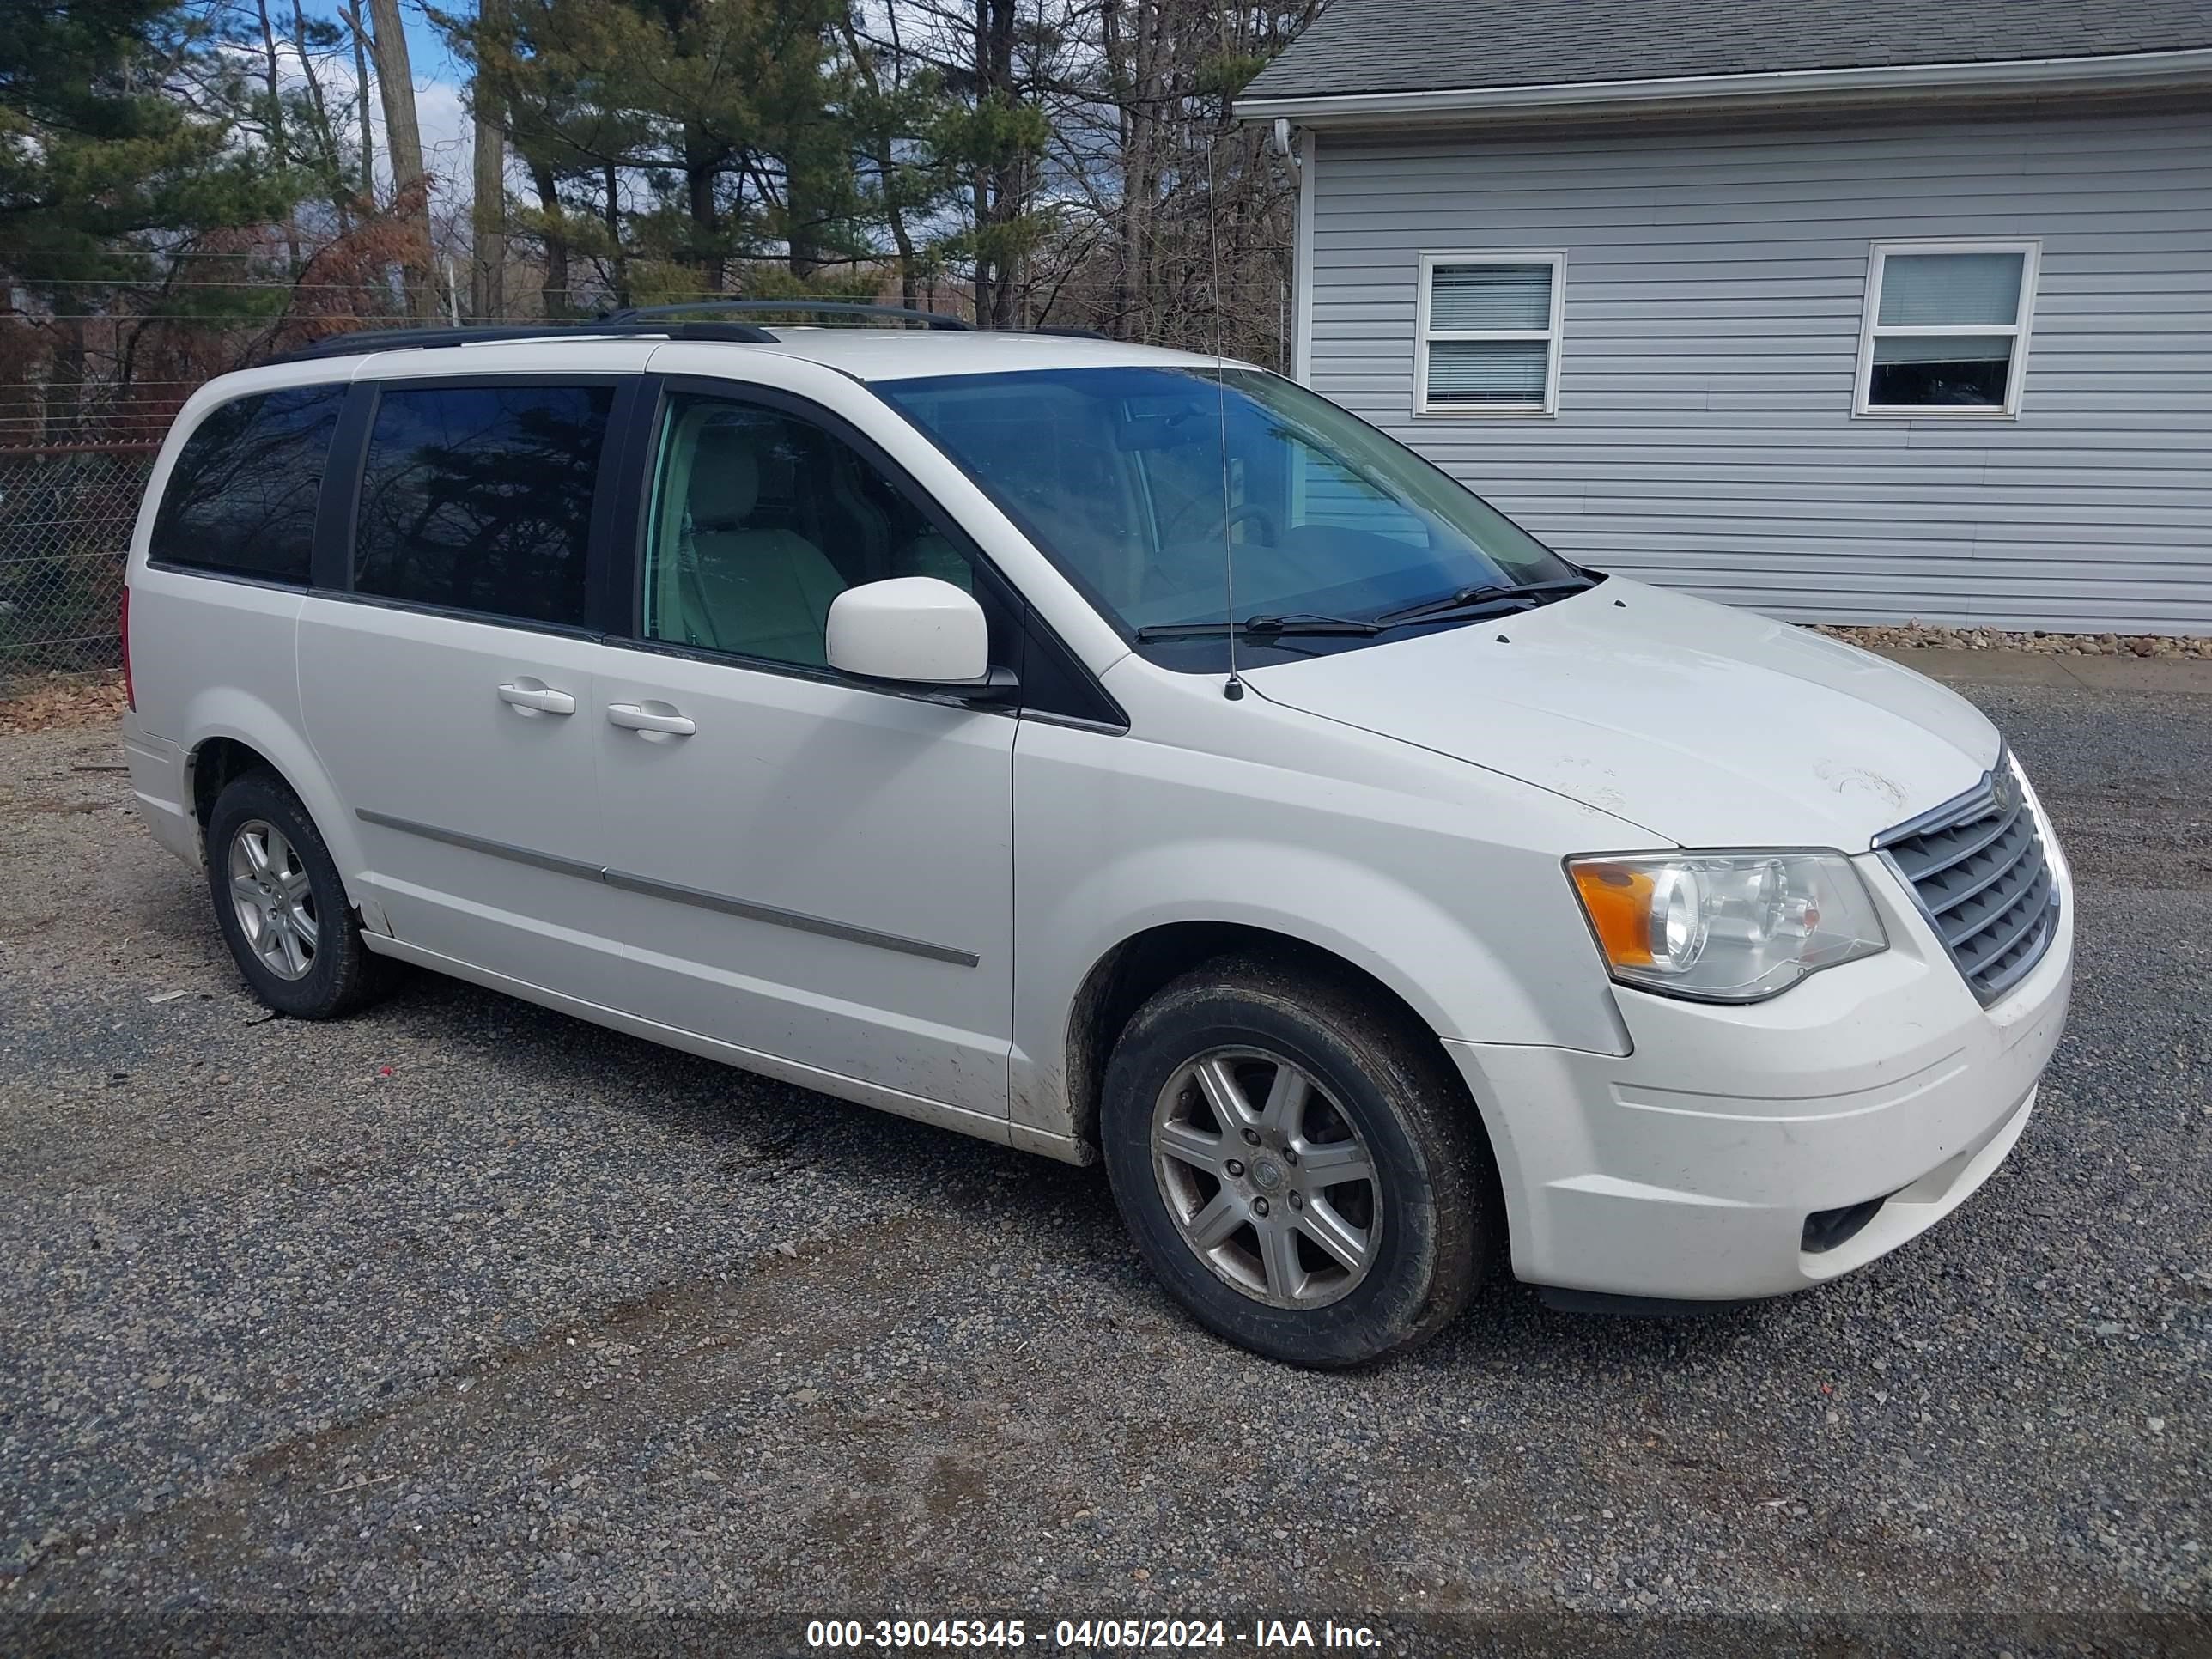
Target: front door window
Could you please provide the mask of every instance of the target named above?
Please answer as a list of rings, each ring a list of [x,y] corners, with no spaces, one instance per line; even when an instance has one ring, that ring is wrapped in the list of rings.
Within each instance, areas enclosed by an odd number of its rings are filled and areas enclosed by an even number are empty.
[[[643,580],[642,632],[649,639],[799,665],[823,667],[829,606],[845,588],[894,576],[930,575],[975,591],[972,566],[903,490],[852,446],[817,423],[779,409],[679,391],[665,400],[653,485]]]

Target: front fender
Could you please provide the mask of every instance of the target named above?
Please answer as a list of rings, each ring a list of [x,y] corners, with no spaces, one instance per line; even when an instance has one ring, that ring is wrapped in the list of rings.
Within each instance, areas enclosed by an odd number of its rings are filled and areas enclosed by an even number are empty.
[[[1068,1079],[1071,1024],[1088,976],[1117,947],[1152,929],[1182,922],[1227,923],[1265,931],[1329,953],[1389,987],[1440,1038],[1627,1053],[1629,1040],[1593,944],[1561,869],[1558,846],[1603,836],[1591,810],[1462,764],[1406,749],[1402,784],[1348,780],[1075,731],[1025,728],[1018,750],[1016,862],[1017,957],[1011,1090],[1015,1125],[1062,1139],[1084,1129]]]

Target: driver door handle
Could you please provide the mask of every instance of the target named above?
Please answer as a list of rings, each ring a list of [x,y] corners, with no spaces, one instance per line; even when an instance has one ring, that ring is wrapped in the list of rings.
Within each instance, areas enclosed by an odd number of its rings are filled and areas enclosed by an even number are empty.
[[[543,685],[526,685],[509,682],[498,686],[498,695],[502,701],[517,708],[556,715],[572,715],[578,706],[573,695]]]
[[[608,706],[607,714],[610,723],[624,729],[682,737],[692,735],[696,730],[695,721],[677,713],[662,714],[653,712],[635,703],[616,703]]]

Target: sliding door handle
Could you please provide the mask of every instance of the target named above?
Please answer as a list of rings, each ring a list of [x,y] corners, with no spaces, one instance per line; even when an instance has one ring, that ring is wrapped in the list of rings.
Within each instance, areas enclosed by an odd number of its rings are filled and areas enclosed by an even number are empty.
[[[634,703],[615,703],[608,707],[607,714],[610,722],[618,727],[643,732],[682,737],[692,735],[696,728],[693,720],[661,704],[659,710]]]
[[[577,707],[576,700],[570,694],[546,686],[543,683],[526,678],[520,681],[501,684],[498,688],[498,695],[502,701],[521,710],[563,716],[574,714]]]

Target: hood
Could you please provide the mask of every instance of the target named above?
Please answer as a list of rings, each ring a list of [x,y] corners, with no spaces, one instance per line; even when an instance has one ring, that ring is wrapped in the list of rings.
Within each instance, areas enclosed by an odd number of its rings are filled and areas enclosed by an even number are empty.
[[[1528,611],[1375,646],[1246,672],[1247,684],[1270,701],[1476,763],[1638,824],[1662,839],[1692,847],[1822,846],[1863,853],[1875,836],[1971,788],[1998,757],[2000,737],[1986,716],[1947,688],[1870,653],[1758,616],[1615,577],[1585,592]]]

